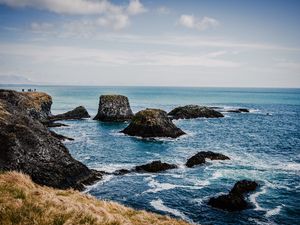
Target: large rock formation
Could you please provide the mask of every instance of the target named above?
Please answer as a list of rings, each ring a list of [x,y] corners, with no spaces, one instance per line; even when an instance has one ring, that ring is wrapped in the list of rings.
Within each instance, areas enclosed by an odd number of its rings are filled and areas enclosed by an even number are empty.
[[[99,101],[99,105],[98,112],[94,119],[94,120],[98,120],[108,122],[121,122],[126,121],[131,119],[133,115],[132,110],[131,110],[128,98],[126,96],[118,95],[101,95]]]
[[[219,153],[215,153],[210,151],[203,151],[199,152],[195,155],[188,159],[187,163],[186,164],[187,167],[192,167],[196,165],[203,164],[207,161],[204,160],[207,158],[211,160],[230,160],[230,158],[224,155]]]
[[[208,118],[215,118],[224,117],[223,114],[211,108],[202,106],[194,105],[186,105],[188,106],[178,107],[169,112],[168,115],[172,116],[173,119],[187,119],[203,117]]]
[[[173,164],[164,163],[159,160],[160,161],[154,161],[150,163],[143,165],[137,166],[135,167],[135,171],[140,172],[148,172],[155,173],[171,169],[173,169],[177,168],[177,166]]]
[[[217,196],[219,197],[214,197],[210,198],[208,204],[216,208],[217,208],[229,211],[238,211],[246,209],[250,207],[250,205],[245,199],[244,195],[248,193],[248,192],[255,191],[258,186],[258,185],[255,181],[243,180],[242,180],[237,182],[228,194]]]
[[[165,111],[158,109],[147,109],[138,112],[132,119],[132,120],[128,127],[125,128],[122,132],[129,135],[134,136],[139,136],[144,138],[153,137],[167,137],[176,138],[186,133],[181,130],[181,129],[175,126],[170,119]]]
[[[65,113],[56,115],[54,116],[50,116],[49,119],[50,121],[65,120],[76,120],[80,119],[89,118],[90,116],[86,109],[82,106],[79,106],[74,109]],[[51,124],[50,125],[51,127]]]
[[[68,150],[58,138],[53,136],[50,132],[38,119],[50,113],[51,97],[45,98],[46,94],[40,93],[34,93],[34,98],[29,94],[19,93],[15,91],[5,90],[0,90],[0,170],[14,170],[21,171],[31,176],[33,180],[39,184],[60,188],[68,188],[72,187],[78,189],[83,189],[84,185],[92,182],[101,176],[98,172],[90,170],[84,165],[75,159],[69,154]]]

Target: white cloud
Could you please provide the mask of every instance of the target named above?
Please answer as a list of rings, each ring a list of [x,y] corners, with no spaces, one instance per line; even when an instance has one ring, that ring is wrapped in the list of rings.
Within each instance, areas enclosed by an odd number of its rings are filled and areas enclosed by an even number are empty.
[[[127,8],[127,12],[131,15],[135,15],[143,13],[147,11],[145,7],[141,3],[139,0],[130,0],[130,2]]]
[[[218,26],[220,24],[216,19],[208,17],[205,17],[201,19],[199,19],[192,15],[188,15],[184,14],[180,16],[178,23],[183,26],[187,28],[194,29],[196,29],[200,31],[206,30],[206,29]]]

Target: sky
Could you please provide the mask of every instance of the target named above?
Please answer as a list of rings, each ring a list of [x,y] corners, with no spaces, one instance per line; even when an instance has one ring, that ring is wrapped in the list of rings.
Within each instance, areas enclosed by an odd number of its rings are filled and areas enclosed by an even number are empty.
[[[27,83],[69,85],[155,86],[239,87],[300,87],[300,0],[225,0],[67,0],[0,0],[0,83]]]

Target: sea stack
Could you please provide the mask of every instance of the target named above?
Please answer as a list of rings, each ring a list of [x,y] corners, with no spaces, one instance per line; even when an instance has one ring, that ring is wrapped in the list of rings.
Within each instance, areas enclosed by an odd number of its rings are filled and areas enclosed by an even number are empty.
[[[144,138],[155,137],[165,137],[176,138],[186,133],[174,125],[165,111],[158,109],[147,109],[138,112],[132,119],[132,120],[128,127],[125,128],[122,132],[128,135],[133,136],[139,136]]]
[[[98,112],[94,119],[94,120],[98,120],[106,122],[123,122],[131,119],[133,116],[132,110],[131,110],[128,98],[126,96],[120,95],[101,95],[99,101],[99,105]]]
[[[223,117],[225,116],[221,113],[211,108],[206,107],[202,106],[194,105],[185,105],[187,106],[179,107],[178,107],[174,109],[170,112],[168,114],[170,117],[171,115],[173,119],[188,119],[204,117],[207,118],[218,118]]]
[[[79,106],[74,109],[65,113],[56,115],[54,116],[49,117],[50,122],[51,121],[64,120],[77,120],[87,118],[91,117],[90,116],[86,109],[82,106]]]

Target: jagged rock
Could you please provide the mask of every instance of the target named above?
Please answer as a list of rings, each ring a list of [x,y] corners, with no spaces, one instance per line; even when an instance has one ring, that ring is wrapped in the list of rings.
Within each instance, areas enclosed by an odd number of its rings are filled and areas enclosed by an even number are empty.
[[[128,98],[126,96],[118,95],[101,95],[99,101],[99,105],[98,112],[94,119],[94,120],[98,120],[108,122],[121,122],[126,121],[131,119],[133,115],[132,110],[131,110]]]
[[[74,109],[65,113],[56,115],[54,116],[50,116],[49,119],[50,121],[65,120],[76,120],[80,119],[89,118],[90,116],[86,109],[82,106],[79,106]]]
[[[132,119],[132,120],[128,127],[125,128],[122,132],[129,135],[134,136],[139,136],[144,138],[153,137],[167,137],[176,138],[186,133],[181,130],[181,129],[175,126],[170,119],[165,111],[158,109],[147,109],[138,112]]]
[[[173,164],[163,163],[159,160],[160,161],[154,161],[150,163],[143,165],[137,166],[135,167],[135,171],[140,172],[149,172],[154,173],[163,171],[171,169],[177,168],[177,166]]]
[[[216,118],[223,117],[225,116],[221,113],[215,110],[210,107],[207,107],[195,105],[186,105],[188,106],[178,107],[169,112],[168,115],[172,116],[173,119],[187,119],[203,117],[208,118]]]
[[[240,108],[238,109],[232,109],[225,111],[228,112],[236,113],[240,113],[244,112],[245,113],[249,113],[249,109],[244,108]]]
[[[66,188],[73,188],[81,190],[84,188],[84,184],[89,184],[97,179],[101,178],[101,173],[90,169],[80,162],[74,159],[70,154],[68,150],[60,140],[53,136],[50,132],[39,120],[45,111],[41,106],[45,104],[39,98],[36,103],[31,101],[34,99],[19,92],[7,90],[0,90],[0,170],[4,171],[11,170],[21,171],[29,175],[36,183],[53,187],[65,189]],[[37,120],[36,114],[32,114],[30,109],[33,109],[41,115]],[[46,112],[50,112],[49,107]]]
[[[215,153],[210,151],[203,151],[199,152],[195,155],[188,159],[187,163],[186,164],[187,167],[193,167],[195,165],[203,164],[207,161],[204,160],[207,158],[211,160],[230,160],[230,158],[224,155],[219,153]]]
[[[71,138],[70,138],[60,134],[55,133],[57,132],[51,131],[50,130],[51,135],[56,138],[60,140],[68,140],[72,141],[75,139]]]
[[[61,123],[59,123],[51,121],[46,121],[48,122],[43,122],[44,125],[50,128],[53,127],[57,127],[68,126],[68,125]]]
[[[243,180],[242,181],[238,181],[234,186],[229,193],[230,194],[221,195],[217,197],[213,197],[209,200],[208,204],[216,208],[217,208],[229,211],[240,211],[246,209],[250,207],[250,205],[245,199],[244,194],[247,194],[248,192],[255,191],[258,186],[258,185],[255,181]]]
[[[242,181],[238,181],[231,190],[230,193],[235,194],[243,194],[248,192],[255,191],[258,186],[257,182],[248,180],[240,180]]]

